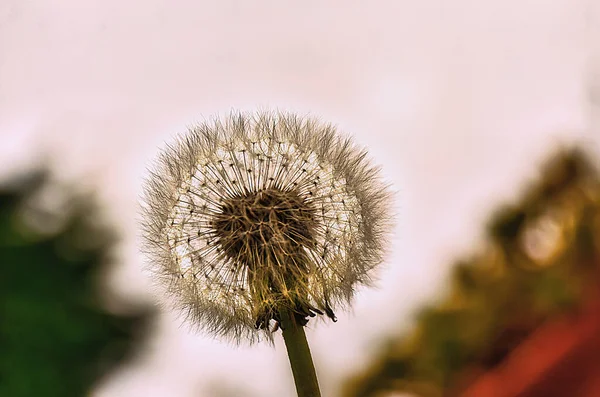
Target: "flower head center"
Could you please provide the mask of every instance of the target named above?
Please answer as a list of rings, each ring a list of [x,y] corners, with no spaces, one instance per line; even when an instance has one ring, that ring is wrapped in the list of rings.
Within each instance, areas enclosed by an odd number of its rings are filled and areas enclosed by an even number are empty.
[[[297,257],[304,248],[314,245],[315,213],[314,208],[297,191],[269,188],[224,199],[220,206],[220,211],[213,217],[212,224],[217,240],[225,255],[237,265],[244,265],[253,270],[263,266],[283,265],[290,262],[290,257]]]

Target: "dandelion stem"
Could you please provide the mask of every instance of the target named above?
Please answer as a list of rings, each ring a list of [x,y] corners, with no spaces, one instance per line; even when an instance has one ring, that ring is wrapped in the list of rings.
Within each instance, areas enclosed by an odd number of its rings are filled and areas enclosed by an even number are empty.
[[[288,311],[282,311],[281,315],[282,331],[289,358],[296,387],[298,397],[321,397],[317,378],[310,350],[304,330],[304,327],[297,322],[294,314]]]

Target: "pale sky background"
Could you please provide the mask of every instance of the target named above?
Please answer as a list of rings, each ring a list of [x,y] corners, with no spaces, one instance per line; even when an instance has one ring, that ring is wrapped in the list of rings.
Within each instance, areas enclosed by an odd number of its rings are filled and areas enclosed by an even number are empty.
[[[590,128],[590,5],[593,0],[531,0],[293,1],[41,0],[0,0],[0,176],[5,176],[49,152],[61,176],[97,187],[126,238],[120,252],[125,264],[115,269],[109,283],[125,300],[155,299],[141,270],[143,261],[136,244],[136,211],[142,176],[161,145],[193,122],[234,108],[247,110],[272,107],[313,114],[333,122],[367,148],[397,192],[398,225],[391,255],[380,275],[379,289],[360,292],[352,313],[340,315],[338,323],[312,323],[308,334],[324,396],[334,396],[341,380],[357,369],[381,336],[391,329],[409,327],[413,312],[442,293],[452,259],[471,252],[491,209],[518,196],[521,185],[535,176],[540,161],[558,144],[579,141],[591,148],[600,141]],[[174,315],[164,315],[144,354],[98,387],[93,397],[211,397],[210,384],[226,381],[232,389],[247,389],[247,396],[293,396],[294,387],[283,344],[238,349],[202,334],[188,331]]]

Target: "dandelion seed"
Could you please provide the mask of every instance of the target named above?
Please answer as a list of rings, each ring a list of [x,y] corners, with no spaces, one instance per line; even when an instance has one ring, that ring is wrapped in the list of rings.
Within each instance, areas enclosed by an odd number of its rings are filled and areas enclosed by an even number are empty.
[[[301,326],[317,315],[336,320],[334,310],[349,304],[357,285],[370,283],[372,269],[382,261],[389,225],[389,196],[376,168],[365,159],[365,152],[356,148],[349,139],[340,136],[331,125],[285,113],[258,113],[253,115],[241,113],[195,127],[162,153],[156,170],[146,182],[143,215],[144,241],[152,268],[195,323],[214,334],[237,341],[271,339],[274,330],[282,326],[282,313],[287,310]]]

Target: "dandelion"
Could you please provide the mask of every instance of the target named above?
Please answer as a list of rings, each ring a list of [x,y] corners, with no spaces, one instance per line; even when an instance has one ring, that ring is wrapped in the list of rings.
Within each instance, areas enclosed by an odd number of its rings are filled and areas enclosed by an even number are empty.
[[[319,395],[311,359],[303,329],[311,317],[322,316],[336,321],[335,310],[349,304],[357,286],[371,283],[373,269],[382,262],[389,225],[389,196],[377,169],[368,162],[365,151],[359,149],[347,138],[340,136],[332,125],[287,113],[259,112],[255,114],[239,113],[195,127],[162,153],[156,169],[146,181],[143,214],[144,241],[152,268],[193,323],[216,335],[236,341],[272,340],[274,333],[281,327],[289,354],[299,395]]]

